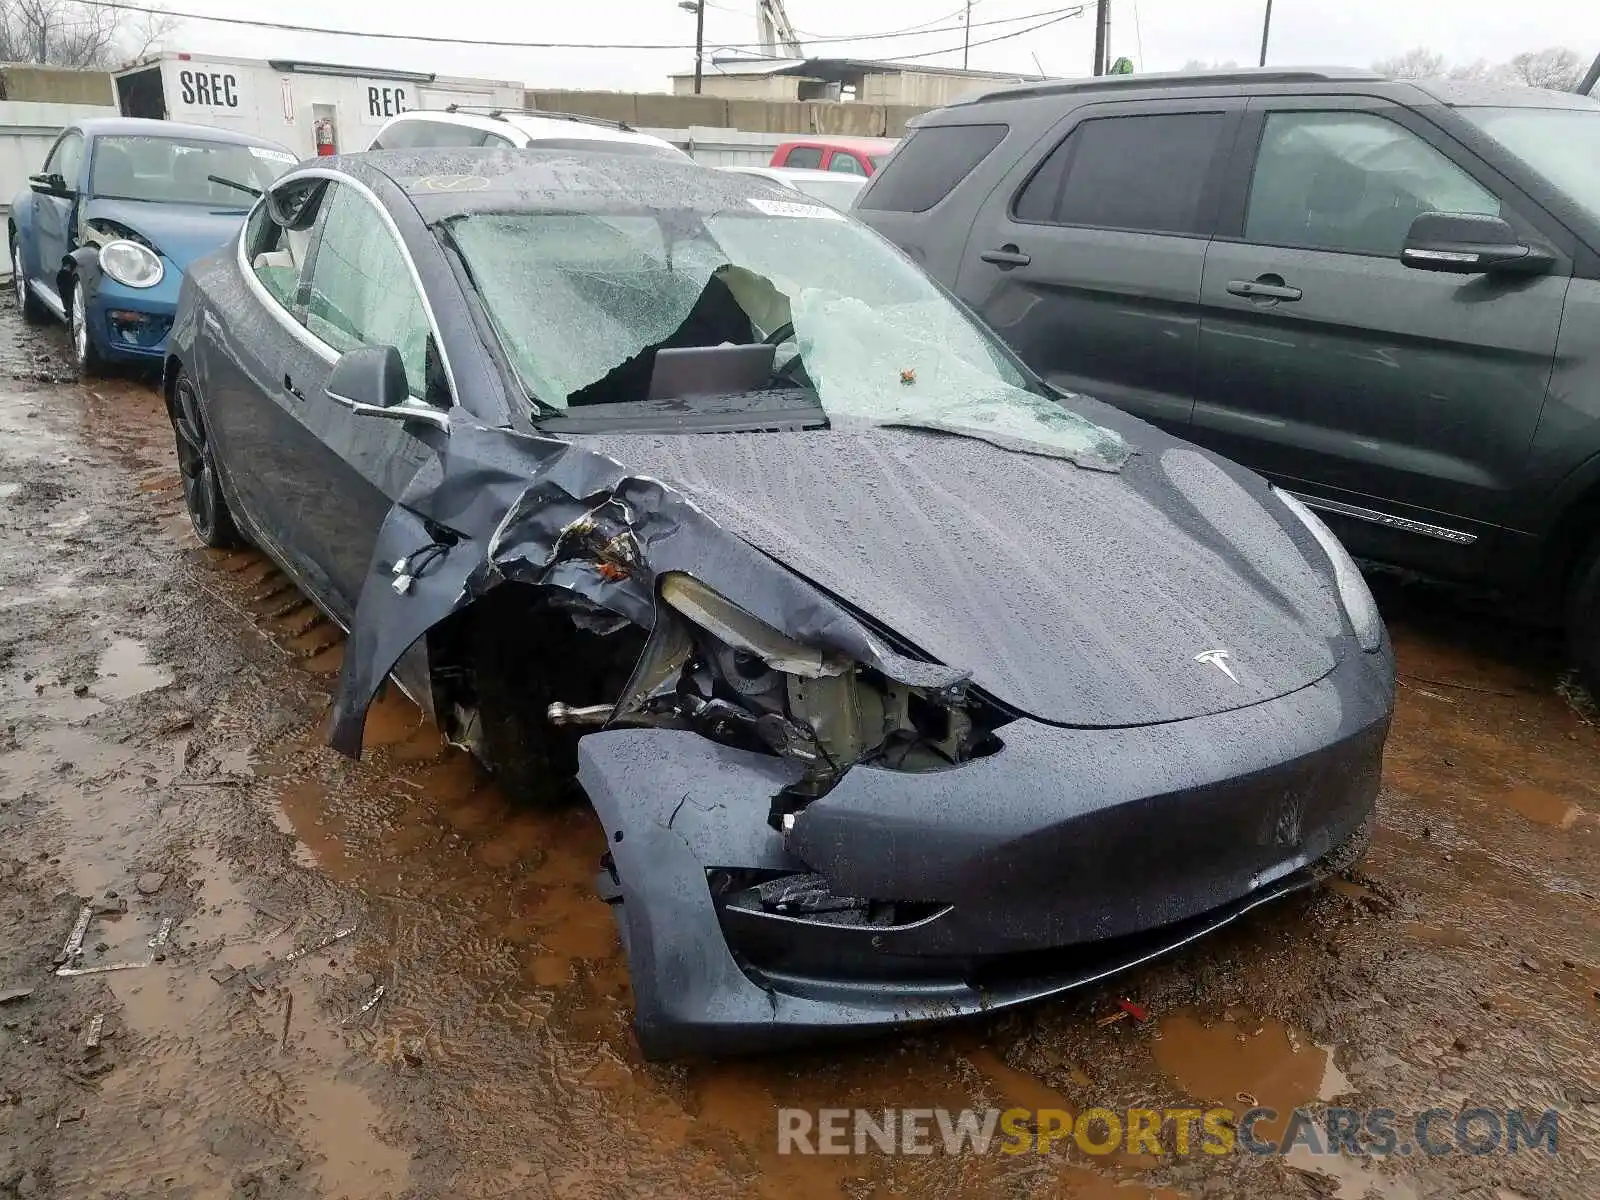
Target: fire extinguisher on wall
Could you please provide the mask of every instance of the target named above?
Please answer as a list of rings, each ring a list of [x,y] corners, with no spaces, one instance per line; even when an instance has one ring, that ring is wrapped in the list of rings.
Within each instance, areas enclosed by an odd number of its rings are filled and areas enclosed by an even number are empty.
[[[334,127],[332,119],[328,117],[317,118],[314,124],[314,134],[317,156],[337,155],[337,150],[334,135]]]

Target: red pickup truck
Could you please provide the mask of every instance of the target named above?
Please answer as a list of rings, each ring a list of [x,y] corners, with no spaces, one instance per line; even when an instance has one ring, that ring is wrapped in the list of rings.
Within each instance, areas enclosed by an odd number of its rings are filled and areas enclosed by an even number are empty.
[[[826,170],[846,174],[871,176],[897,143],[898,139],[870,137],[822,137],[786,141],[775,150],[769,166]]]

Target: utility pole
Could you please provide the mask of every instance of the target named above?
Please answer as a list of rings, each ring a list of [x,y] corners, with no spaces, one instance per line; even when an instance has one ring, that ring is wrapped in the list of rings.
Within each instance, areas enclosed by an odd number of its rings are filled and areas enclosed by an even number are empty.
[[[963,70],[968,69],[968,59],[970,44],[970,20],[973,0],[966,0],[965,10],[963,56]]]
[[[704,0],[680,0],[678,7],[683,10],[694,12],[696,17],[695,57],[693,91],[696,96],[702,94],[704,16],[705,12]]]
[[[1272,9],[1272,0],[1266,0],[1259,60],[1259,66],[1266,66]]]
[[[1093,74],[1097,76],[1105,74],[1107,62],[1110,16],[1110,0],[1097,0],[1095,23],[1095,40]]]

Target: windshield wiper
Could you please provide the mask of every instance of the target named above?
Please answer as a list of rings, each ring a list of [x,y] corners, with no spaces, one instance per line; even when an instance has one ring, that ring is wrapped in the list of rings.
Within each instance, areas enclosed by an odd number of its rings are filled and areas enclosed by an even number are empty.
[[[207,178],[209,182],[215,183],[247,193],[254,197],[258,197],[262,194],[261,189],[214,174],[209,174]]]

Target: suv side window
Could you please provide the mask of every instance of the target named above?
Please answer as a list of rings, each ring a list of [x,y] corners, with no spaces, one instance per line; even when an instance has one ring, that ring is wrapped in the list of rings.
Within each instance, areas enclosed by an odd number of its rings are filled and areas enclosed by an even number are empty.
[[[327,209],[311,275],[305,323],[311,333],[341,353],[359,346],[395,345],[404,363],[409,389],[416,397],[425,397],[427,347],[430,329],[422,301],[412,281],[404,253],[370,203],[350,186],[335,184],[324,203]]]
[[[822,152],[819,147],[799,146],[790,148],[783,165],[792,168],[817,169],[821,168]]]
[[[877,172],[857,207],[874,210],[915,213],[927,211],[940,202],[998,146],[1010,128],[1004,124],[930,126],[916,129],[905,144],[892,155]]]
[[[1247,242],[1392,257],[1398,256],[1411,222],[1418,214],[1430,211],[1500,215],[1500,201],[1438,150],[1396,122],[1371,113],[1295,111],[1270,113],[1266,118],[1251,185],[1244,232]]]
[[[53,149],[44,167],[44,174],[61,174],[69,187],[75,189],[79,186],[85,146],[84,136],[75,129],[66,133]]]
[[[852,152],[836,150],[831,157],[828,169],[833,172],[864,176],[868,173],[860,161]]]
[[[1175,234],[1206,233],[1207,216],[1202,210],[1228,120],[1223,112],[1203,112],[1099,117],[1082,121],[1047,156],[1017,196],[1012,212],[1018,221]]]

